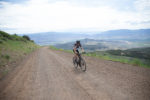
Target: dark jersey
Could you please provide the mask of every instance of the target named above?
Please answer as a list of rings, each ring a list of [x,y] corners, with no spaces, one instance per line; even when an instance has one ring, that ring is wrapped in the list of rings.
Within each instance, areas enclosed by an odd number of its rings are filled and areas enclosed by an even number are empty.
[[[74,47],[73,48],[79,49],[77,48],[82,47],[81,44],[74,44]]]

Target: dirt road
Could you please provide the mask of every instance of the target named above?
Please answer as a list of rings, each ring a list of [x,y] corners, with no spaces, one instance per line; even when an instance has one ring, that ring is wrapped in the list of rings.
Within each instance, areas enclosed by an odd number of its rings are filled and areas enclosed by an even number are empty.
[[[80,71],[80,69],[77,70],[73,67],[72,60],[73,55],[69,53],[58,51],[51,50],[46,47],[44,47],[33,53],[25,60],[10,74],[4,79],[0,81],[0,100],[150,100],[150,69],[137,67],[126,64],[124,64],[117,62],[107,61],[100,59],[89,57],[84,57],[87,63],[87,71],[85,72]]]

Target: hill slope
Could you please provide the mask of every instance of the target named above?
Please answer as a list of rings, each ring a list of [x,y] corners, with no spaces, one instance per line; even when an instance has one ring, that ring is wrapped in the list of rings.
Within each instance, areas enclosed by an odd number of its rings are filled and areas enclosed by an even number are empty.
[[[0,78],[9,72],[9,71],[13,69],[18,62],[28,54],[33,51],[37,48],[38,48],[38,46],[26,36],[23,37],[15,35],[9,35],[8,33],[1,31],[0,32]]]
[[[146,47],[148,48],[136,48],[125,50],[109,50],[105,52],[107,52],[114,55],[123,56],[133,57],[137,58],[148,59],[150,60],[150,47]]]

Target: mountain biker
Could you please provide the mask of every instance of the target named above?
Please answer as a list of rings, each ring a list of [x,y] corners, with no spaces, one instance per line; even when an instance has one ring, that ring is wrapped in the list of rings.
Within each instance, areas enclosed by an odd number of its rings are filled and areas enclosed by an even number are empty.
[[[81,48],[82,52],[84,52],[84,50],[81,45],[80,41],[76,41],[75,45],[74,43],[73,51],[75,55],[74,57],[77,57],[75,58],[79,57],[79,50],[77,49]]]

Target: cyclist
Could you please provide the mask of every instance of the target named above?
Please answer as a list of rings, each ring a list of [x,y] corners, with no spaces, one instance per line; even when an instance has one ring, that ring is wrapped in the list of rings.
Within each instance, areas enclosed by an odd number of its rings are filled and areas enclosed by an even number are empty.
[[[79,50],[77,49],[81,48],[82,52],[84,52],[84,50],[81,45],[80,41],[76,41],[75,45],[74,43],[73,51],[75,55],[74,57],[76,58],[79,57]]]

